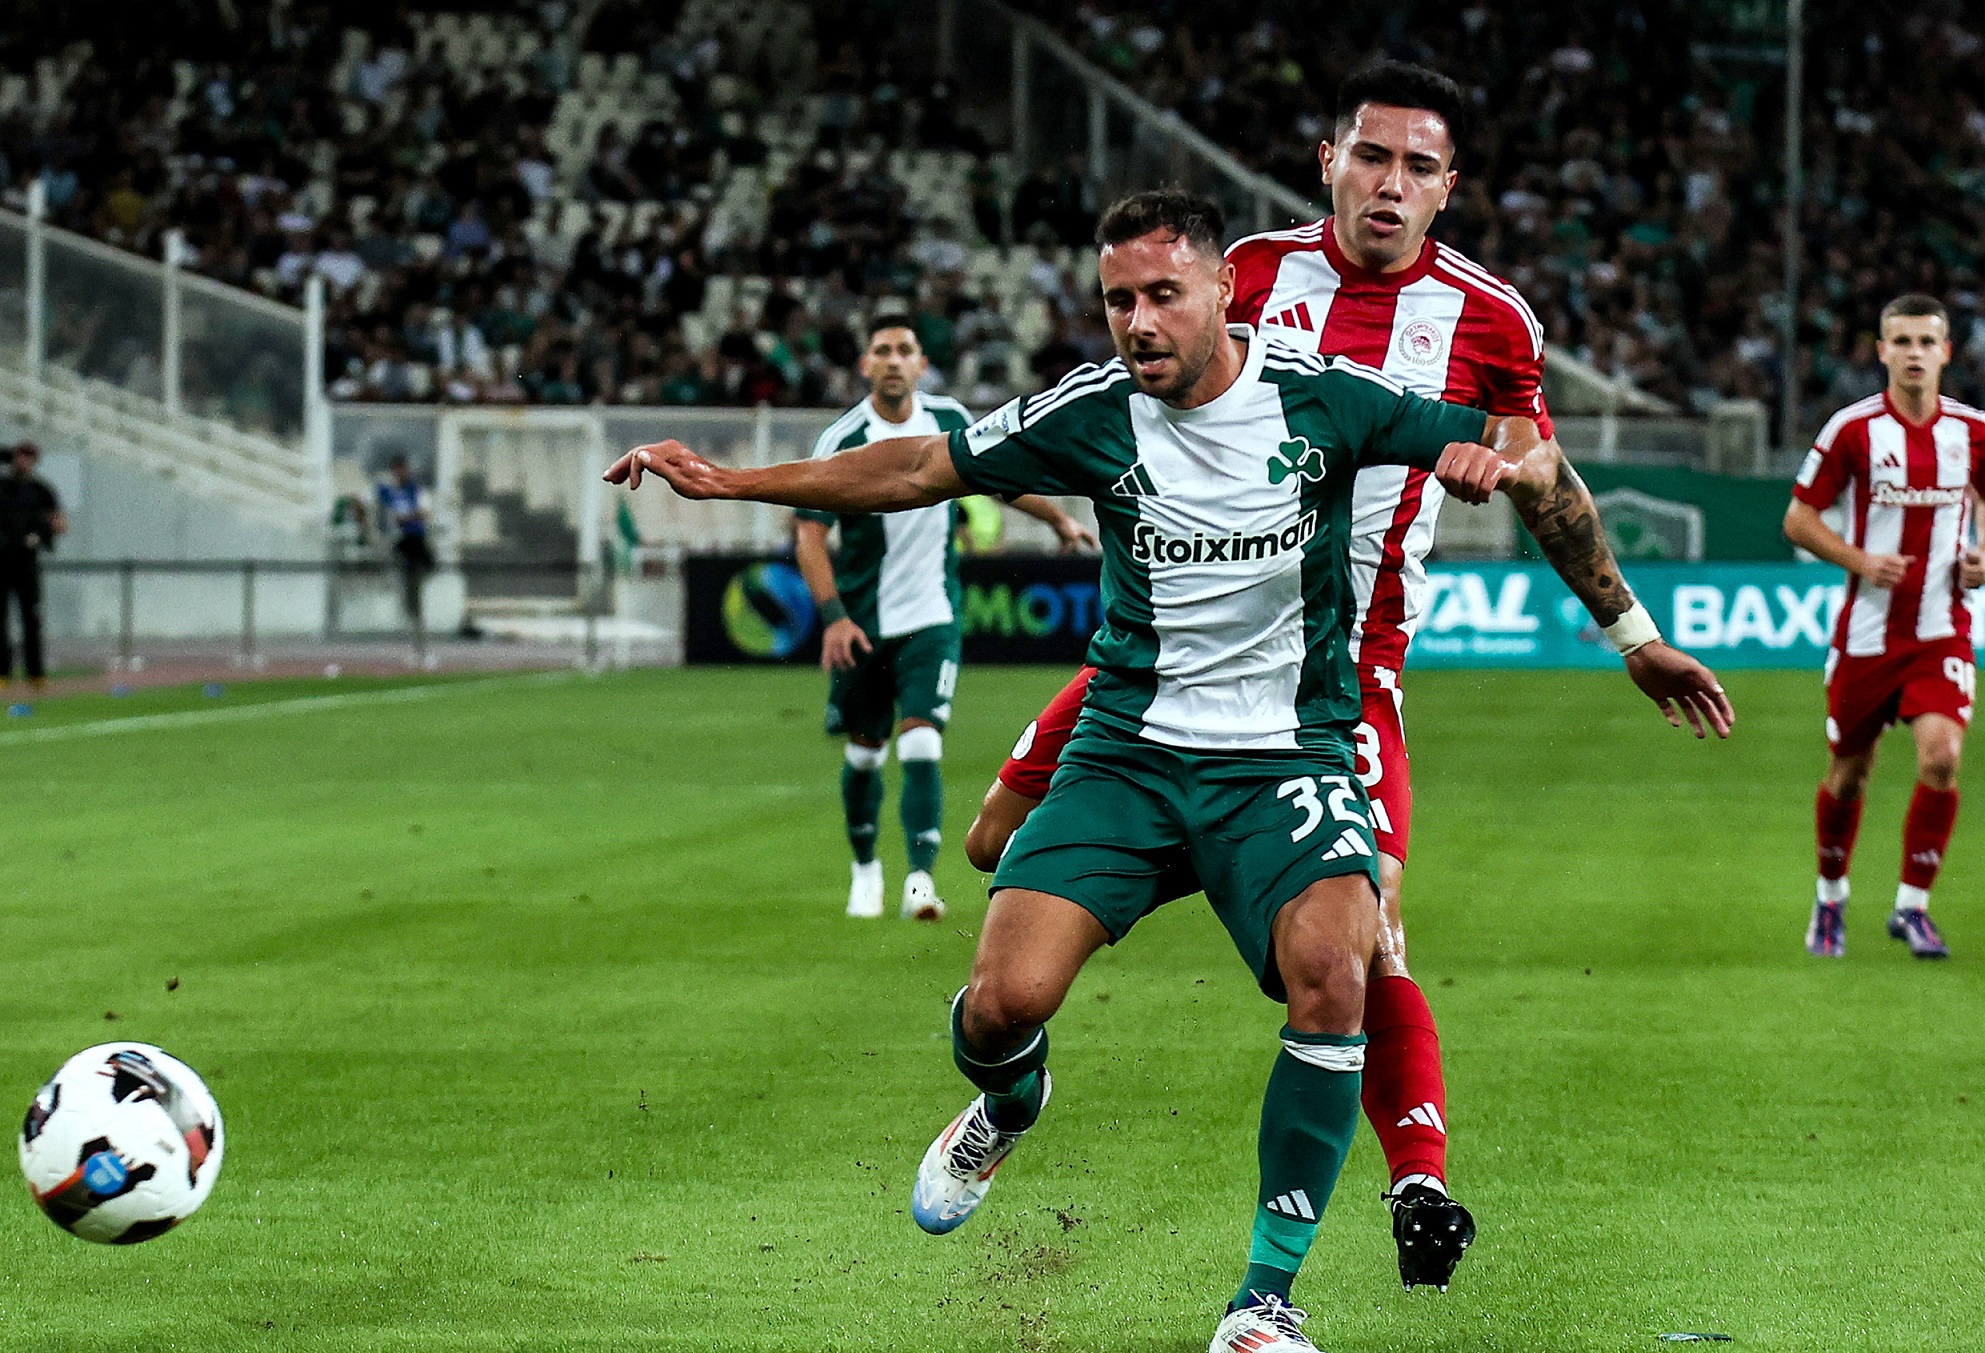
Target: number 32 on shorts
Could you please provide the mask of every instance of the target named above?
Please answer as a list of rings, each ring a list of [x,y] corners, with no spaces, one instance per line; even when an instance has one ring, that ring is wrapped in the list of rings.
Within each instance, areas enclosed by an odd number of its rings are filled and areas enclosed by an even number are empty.
[[[1335,821],[1353,823],[1370,831],[1371,821],[1357,808],[1358,794],[1352,787],[1350,776],[1297,777],[1281,783],[1276,790],[1277,799],[1292,799],[1292,808],[1304,814],[1304,821],[1289,833],[1292,842],[1300,842],[1315,831],[1328,813]],[[1323,798],[1319,798],[1319,790],[1326,791]]]

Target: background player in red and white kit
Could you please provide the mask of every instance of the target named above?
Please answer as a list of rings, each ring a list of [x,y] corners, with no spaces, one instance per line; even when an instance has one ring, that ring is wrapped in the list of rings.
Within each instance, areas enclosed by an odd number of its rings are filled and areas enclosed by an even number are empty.
[[[1949,952],[1926,910],[1956,817],[1958,762],[1973,706],[1976,672],[1967,590],[1985,576],[1972,544],[1972,494],[1985,484],[1985,413],[1939,395],[1941,374],[1951,355],[1946,308],[1928,295],[1904,295],[1881,311],[1878,354],[1890,376],[1886,391],[1840,410],[1826,424],[1802,467],[1784,523],[1791,542],[1848,571],[1851,577],[1826,664],[1830,761],[1816,798],[1819,884],[1806,944],[1816,956],[1842,956],[1849,866],[1878,739],[1897,720],[1911,724],[1917,751],[1917,783],[1905,820],[1901,879],[1887,928],[1919,958],[1946,958]],[[1846,534],[1834,531],[1819,515],[1846,495]]]
[[[1534,420],[1547,438],[1552,432],[1542,393],[1543,333],[1515,289],[1426,233],[1457,182],[1454,161],[1465,96],[1451,80],[1421,66],[1381,60],[1352,73],[1340,89],[1334,138],[1318,151],[1334,214],[1320,222],[1240,240],[1227,251],[1237,275],[1229,320],[1274,327],[1285,342],[1309,334],[1318,350],[1379,368],[1417,393]],[[1446,1197],[1446,1097],[1436,1027],[1426,1000],[1407,970],[1398,894],[1412,820],[1399,672],[1426,599],[1425,565],[1444,493],[1429,474],[1402,466],[1360,470],[1354,490],[1351,562],[1357,605],[1352,641],[1364,698],[1358,769],[1372,802],[1380,859],[1383,924],[1366,995],[1367,1058],[1362,1105],[1387,1155],[1403,1281],[1444,1286],[1474,1230],[1466,1209]],[[1624,652],[1635,681],[1674,721],[1727,733],[1730,707],[1707,669],[1665,643],[1623,582],[1585,486],[1567,466],[1555,493],[1517,509],[1538,539],[1577,540],[1579,566],[1564,570],[1566,581]],[[1090,670],[1086,668],[1033,723],[988,795],[966,844],[969,858],[986,869],[1045,788],[1079,711]]]

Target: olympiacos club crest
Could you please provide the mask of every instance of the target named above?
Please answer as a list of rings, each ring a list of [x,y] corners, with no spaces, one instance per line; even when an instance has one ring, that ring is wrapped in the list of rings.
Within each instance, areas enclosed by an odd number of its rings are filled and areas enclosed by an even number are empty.
[[[1431,366],[1445,360],[1447,348],[1446,336],[1436,324],[1424,319],[1415,319],[1403,327],[1397,340],[1398,356],[1406,363],[1421,366]]]

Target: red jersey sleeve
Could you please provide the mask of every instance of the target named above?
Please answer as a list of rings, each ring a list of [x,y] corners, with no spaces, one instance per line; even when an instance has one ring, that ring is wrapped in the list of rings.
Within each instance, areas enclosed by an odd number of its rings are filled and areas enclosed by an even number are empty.
[[[1096,669],[1085,665],[1070,683],[1056,695],[1022,734],[998,775],[999,782],[1016,795],[1035,800],[1044,798],[1062,752],[1070,738],[1080,713],[1087,687]]]
[[[1854,450],[1865,438],[1865,420],[1849,419],[1844,411],[1835,415],[1822,430],[1802,464],[1792,491],[1795,500],[1822,511],[1832,507],[1854,476]]]
[[[1487,384],[1484,411],[1497,416],[1530,418],[1537,424],[1540,434],[1547,439],[1554,435],[1554,425],[1547,408],[1543,391],[1544,351],[1542,328],[1527,304],[1511,290],[1509,307],[1498,310],[1497,331],[1503,347],[1502,360],[1496,364],[1496,378]]]
[[[1285,251],[1264,240],[1244,238],[1229,248],[1226,258],[1235,267],[1234,294],[1227,311],[1227,322],[1258,325],[1275,282],[1280,260]]]

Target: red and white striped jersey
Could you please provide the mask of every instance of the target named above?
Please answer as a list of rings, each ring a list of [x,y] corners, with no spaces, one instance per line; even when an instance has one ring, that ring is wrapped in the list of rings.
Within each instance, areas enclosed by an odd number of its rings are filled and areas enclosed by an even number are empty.
[[[1922,427],[1906,421],[1884,392],[1843,408],[1827,422],[1803,464],[1792,494],[1797,500],[1824,512],[1846,495],[1843,537],[1868,553],[1909,556],[1912,561],[1900,582],[1888,589],[1871,587],[1852,576],[1833,642],[1835,650],[1854,657],[1878,656],[1921,643],[1971,637],[1971,612],[1959,579],[1961,557],[1970,536],[1971,510],[1966,488],[1979,487],[1985,464],[1985,413],[1948,398],[1940,398],[1938,415]]]
[[[1530,416],[1547,437],[1553,431],[1542,393],[1543,333],[1537,319],[1515,289],[1454,249],[1429,239],[1413,267],[1391,274],[1367,272],[1344,256],[1328,218],[1302,227],[1247,237],[1230,246],[1227,256],[1237,270],[1229,320],[1274,327],[1286,342],[1306,331],[1321,354],[1341,355],[1381,370],[1417,393],[1507,416]],[[1429,473],[1404,467],[1376,466],[1360,470],[1354,487],[1351,563],[1357,605],[1351,641],[1352,656],[1360,664],[1399,670],[1424,607],[1428,581],[1424,565],[1445,493]]]

